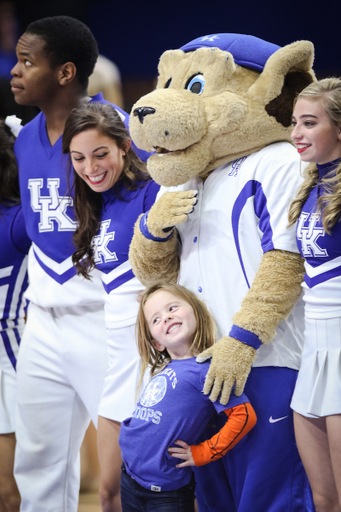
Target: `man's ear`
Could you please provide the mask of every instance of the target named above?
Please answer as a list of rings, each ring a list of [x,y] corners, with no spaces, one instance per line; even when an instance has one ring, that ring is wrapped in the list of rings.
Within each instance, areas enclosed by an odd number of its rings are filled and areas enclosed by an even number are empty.
[[[73,81],[76,75],[77,71],[75,64],[71,62],[67,62],[60,67],[59,74],[59,81],[60,85],[64,86]]]
[[[157,351],[161,352],[165,350],[165,346],[161,344],[156,340],[153,339],[151,342],[153,346]]]

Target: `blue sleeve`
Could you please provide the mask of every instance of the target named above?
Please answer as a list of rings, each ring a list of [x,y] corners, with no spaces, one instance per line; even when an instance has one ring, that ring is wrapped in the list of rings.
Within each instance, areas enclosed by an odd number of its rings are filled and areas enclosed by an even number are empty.
[[[22,207],[20,206],[17,212],[13,218],[10,228],[10,236],[13,244],[17,250],[23,254],[28,254],[29,249],[31,245],[31,241],[28,236],[26,230],[24,217]]]
[[[254,200],[254,204],[255,212],[259,220],[259,228],[262,234],[261,245],[263,252],[274,249],[273,238],[273,233],[271,223],[271,219],[266,196],[263,189],[259,184],[256,191]]]
[[[225,410],[244,403],[248,403],[250,402],[246,395],[243,392],[238,398],[234,393],[234,387],[231,392],[230,398],[227,404],[226,405],[220,404],[219,399],[215,402],[213,404],[217,412],[220,413]]]
[[[160,185],[159,185],[153,181],[150,181],[146,187],[146,191],[144,199],[144,212],[148,212],[155,202],[156,197],[158,192],[160,188]]]

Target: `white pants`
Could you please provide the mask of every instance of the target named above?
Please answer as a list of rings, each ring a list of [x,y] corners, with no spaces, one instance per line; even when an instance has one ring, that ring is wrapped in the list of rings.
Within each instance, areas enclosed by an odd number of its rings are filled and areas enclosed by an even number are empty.
[[[136,393],[141,371],[141,360],[135,339],[135,324],[130,326],[114,329],[108,327],[107,332],[108,356],[109,363],[100,404],[98,414],[103,417],[120,422],[131,416],[136,406]],[[140,396],[150,377],[149,371],[146,371],[138,396]]]
[[[106,338],[103,307],[99,305],[68,308],[43,308],[31,303],[28,312],[28,319],[20,349],[17,368],[17,396],[16,429],[17,442],[14,472],[22,499],[21,512],[77,512],[80,472],[79,461],[79,450],[90,419],[97,425],[97,413],[107,365]]]
[[[24,329],[24,325],[22,324],[15,328],[9,328],[0,332],[0,434],[15,433],[15,413],[17,377],[15,368],[18,356],[20,339],[22,336]]]

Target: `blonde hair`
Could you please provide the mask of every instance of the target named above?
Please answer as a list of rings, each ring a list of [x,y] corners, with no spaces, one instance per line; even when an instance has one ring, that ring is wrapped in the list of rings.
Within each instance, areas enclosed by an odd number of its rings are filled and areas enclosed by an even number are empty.
[[[294,107],[299,98],[306,98],[312,100],[321,100],[322,105],[332,124],[341,128],[341,79],[337,78],[327,78],[311,84],[302,91],[296,98],[294,102]],[[319,197],[317,205],[317,212],[322,212],[322,224],[325,231],[329,234],[331,229],[340,218],[341,208],[341,161],[336,169],[332,170],[332,175],[328,174],[320,181],[323,186],[324,193]],[[304,181],[298,192],[296,197],[291,203],[289,211],[289,226],[295,223],[298,219],[304,204],[313,188],[317,185],[319,178],[319,172],[315,162],[307,166],[303,173]]]
[[[212,317],[204,304],[191,292],[185,288],[176,284],[159,283],[154,285],[145,291],[141,299],[139,310],[137,318],[136,331],[138,343],[138,348],[141,358],[142,363],[140,380],[137,389],[139,390],[142,382],[143,376],[149,366],[152,376],[159,372],[163,367],[171,361],[167,348],[161,352],[155,349],[152,343],[153,338],[150,331],[144,312],[144,307],[148,299],[154,294],[159,291],[166,291],[183,300],[192,307],[196,320],[196,329],[192,336],[190,349],[191,353],[199,353],[214,344],[215,340],[215,326]]]

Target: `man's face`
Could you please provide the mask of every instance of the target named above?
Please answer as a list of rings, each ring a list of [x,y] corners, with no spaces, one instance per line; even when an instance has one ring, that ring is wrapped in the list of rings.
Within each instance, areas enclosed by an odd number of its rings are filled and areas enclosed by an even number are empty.
[[[37,106],[43,110],[46,103],[50,102],[53,98],[55,93],[59,88],[59,78],[60,67],[52,69],[49,61],[44,51],[45,42],[40,36],[28,33],[24,33],[18,42],[16,49],[18,62],[11,71],[13,78],[11,82],[12,90],[16,102],[21,105]]]

